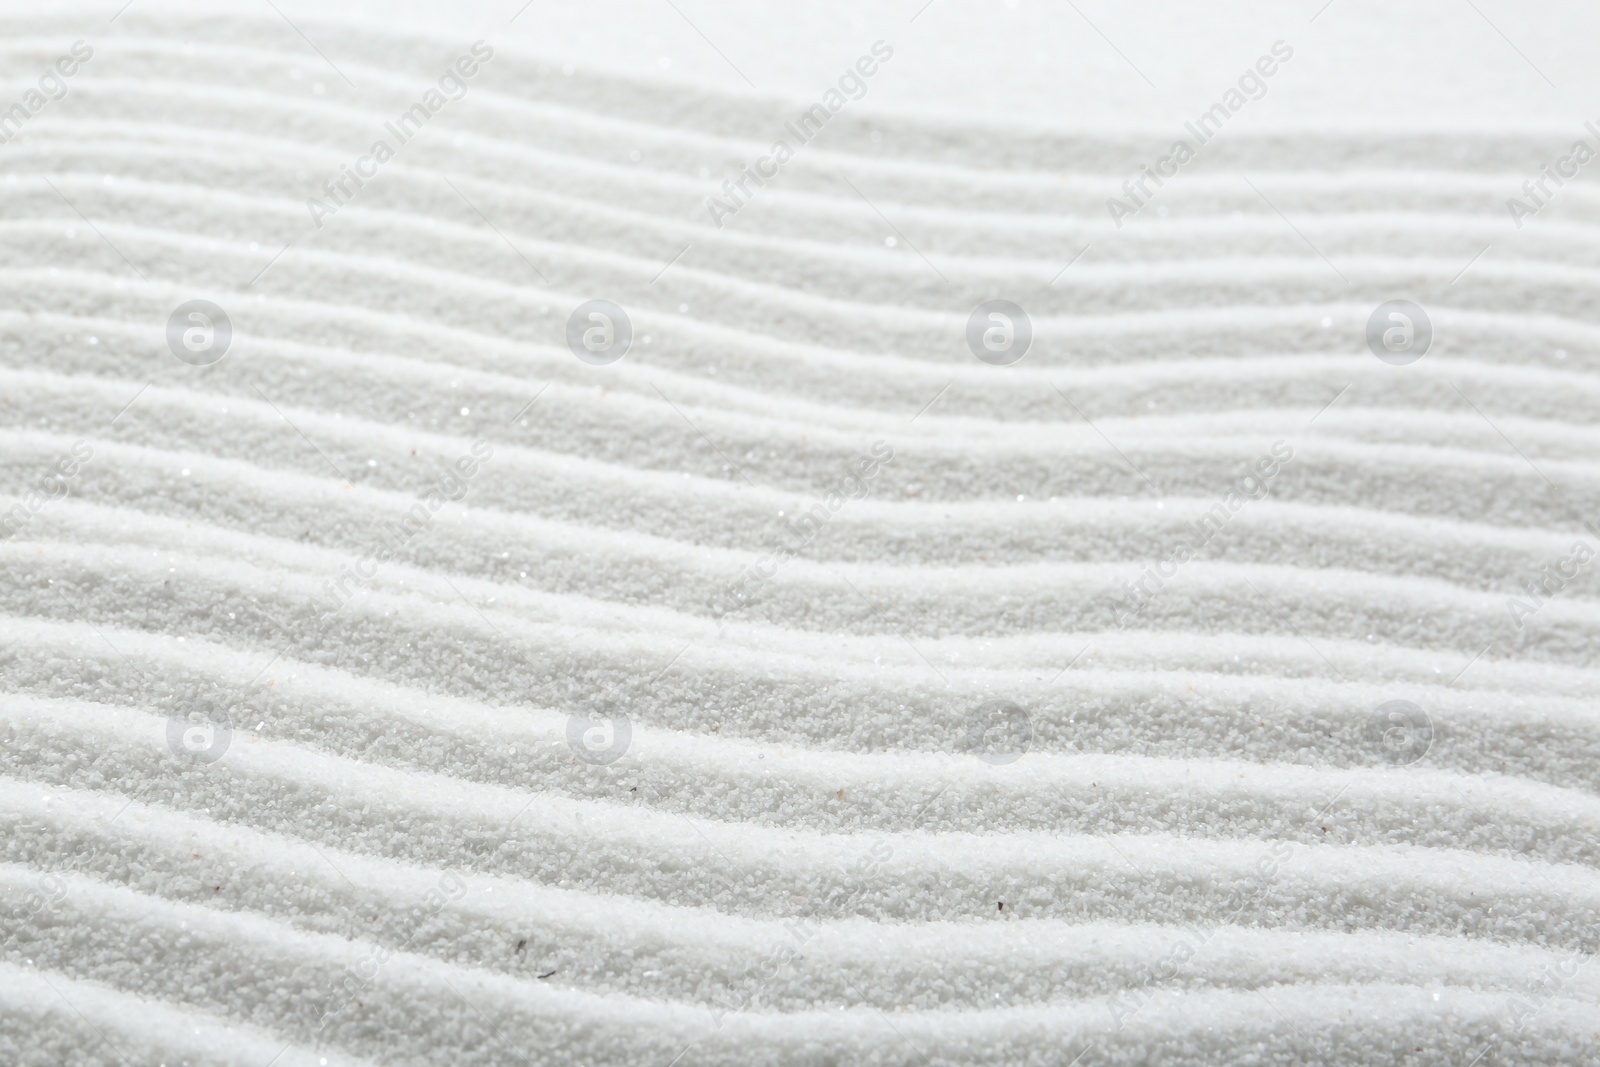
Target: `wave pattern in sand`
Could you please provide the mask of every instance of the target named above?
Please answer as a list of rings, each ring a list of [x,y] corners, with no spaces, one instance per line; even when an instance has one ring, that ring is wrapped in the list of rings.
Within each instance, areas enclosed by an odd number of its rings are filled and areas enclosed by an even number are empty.
[[[380,168],[367,146],[471,46],[368,34],[344,48],[339,78],[272,19],[142,20],[136,10],[0,153],[0,741],[0,884],[8,910],[0,982],[0,1046],[8,1063],[923,1064],[1592,1063],[1600,1026],[1595,920],[1600,911],[1600,532],[1600,197],[1581,186],[1519,233],[1500,203],[1540,158],[1535,140],[1227,134],[1135,221],[1116,229],[1103,205],[1152,138],[1060,135],[844,112],[722,229],[703,205],[793,109],[547,67],[497,52]],[[10,23],[6,68],[45,71],[79,33],[67,20]],[[1369,344],[1369,318],[1393,299],[1423,309],[1383,351]],[[332,210],[320,185],[357,164],[372,175]]]

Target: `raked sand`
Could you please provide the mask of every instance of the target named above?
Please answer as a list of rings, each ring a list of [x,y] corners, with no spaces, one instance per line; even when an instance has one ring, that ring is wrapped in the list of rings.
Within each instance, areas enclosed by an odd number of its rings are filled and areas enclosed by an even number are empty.
[[[732,81],[736,58],[580,67],[572,11],[549,11],[546,50],[476,3],[458,32],[255,10],[77,8],[5,22],[3,106],[60,69],[0,162],[0,900],[0,1061],[10,1064],[456,1065],[1595,1064],[1600,1052],[1600,200],[1588,178],[1551,185],[1519,229],[1506,205],[1589,134],[1540,93],[1508,40],[1474,38],[1465,55],[1495,57],[1480,131],[1429,82],[1422,126],[1347,98],[1349,122],[1291,122],[1294,74],[1332,61],[1302,40],[1190,161],[1159,162],[1280,35],[1243,40],[1214,85],[1193,69],[1151,71],[1211,87],[1154,116],[1120,86],[1073,123],[1041,106],[981,122],[993,99],[929,90],[924,14],[808,144],[789,129],[878,38],[866,24],[811,92],[803,48],[760,93]],[[1026,355],[976,358],[968,316],[992,299],[1025,311]],[[1399,299],[1426,354],[1369,343],[1369,317]],[[748,62],[773,31],[719,20],[722,44]],[[642,9],[623,59],[690,14]],[[1361,31],[1307,8],[1292,21],[1349,45]],[[587,328],[632,335],[620,361],[581,343]],[[886,88],[899,62],[931,106]],[[609,322],[573,313],[592,299],[624,309]],[[730,189],[747,164],[776,176]],[[1133,78],[1105,51],[1097,76]]]

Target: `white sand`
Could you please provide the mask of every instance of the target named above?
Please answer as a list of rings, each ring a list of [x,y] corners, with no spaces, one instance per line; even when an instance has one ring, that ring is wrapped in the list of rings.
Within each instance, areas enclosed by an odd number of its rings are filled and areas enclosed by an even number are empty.
[[[220,5],[6,8],[0,119],[81,39],[92,51],[0,150],[0,807],[0,1062],[34,1065],[669,1064],[1594,1064],[1600,1044],[1600,559],[1600,202],[1588,163],[1517,226],[1506,206],[1600,121],[1593,13],[1576,4],[1149,5],[730,3]],[[1287,47],[1196,158],[1136,195],[1123,189],[1281,40]],[[995,298],[1024,307],[1034,336],[1023,359],[994,366],[967,348],[968,314]],[[1368,316],[1390,299],[1422,305],[1434,335],[1422,359],[1393,366],[1368,349]],[[626,309],[633,341],[620,362],[570,349],[568,315],[596,298]],[[808,145],[786,130],[880,39],[893,50]],[[220,362],[184,346],[167,320],[192,299],[220,306],[233,334]],[[403,145],[389,128],[480,38],[493,50]],[[797,151],[750,197],[718,188],[783,138]],[[323,189],[383,138],[399,150],[348,196]]]

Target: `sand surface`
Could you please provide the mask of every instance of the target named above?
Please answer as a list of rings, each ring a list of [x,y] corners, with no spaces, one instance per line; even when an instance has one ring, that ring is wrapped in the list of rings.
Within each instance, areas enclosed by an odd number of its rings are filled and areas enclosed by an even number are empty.
[[[1,8],[0,121],[0,206],[0,1062],[33,1065],[636,1065],[1591,1064],[1600,1053],[1600,197],[1577,141],[1600,153],[1595,14],[1582,4],[1276,4],[768,3],[159,4]]]

